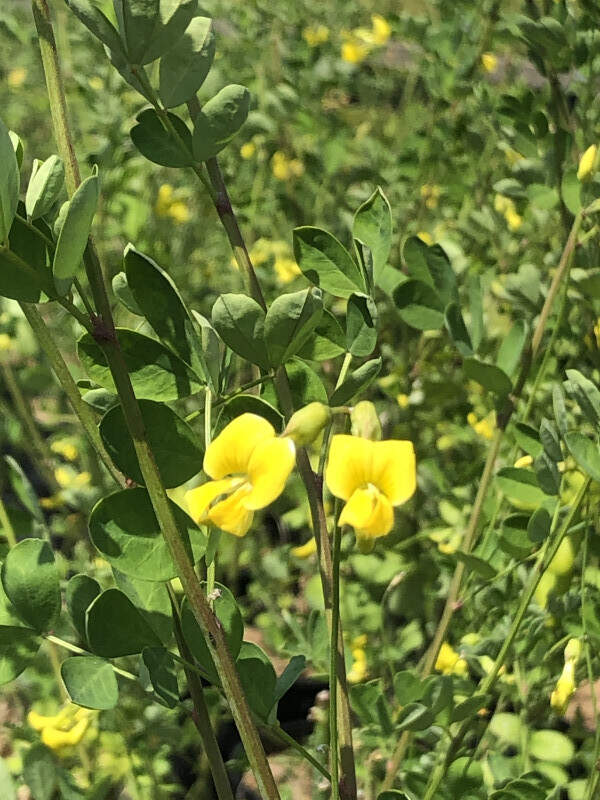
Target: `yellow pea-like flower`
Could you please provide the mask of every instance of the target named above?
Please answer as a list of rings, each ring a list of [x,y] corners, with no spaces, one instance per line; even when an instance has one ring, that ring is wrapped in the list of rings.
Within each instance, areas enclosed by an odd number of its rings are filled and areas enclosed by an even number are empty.
[[[487,52],[482,54],[481,58],[481,62],[483,67],[486,72],[491,73],[495,72],[497,68],[498,64],[498,59],[493,53]]]
[[[389,22],[382,16],[378,14],[374,14],[371,18],[372,24],[372,34],[374,43],[378,45],[383,45],[387,43],[391,35],[392,30]]]
[[[575,661],[569,659],[565,664],[561,675],[556,684],[555,689],[551,692],[550,705],[560,714],[564,714],[568,705],[570,699],[576,688],[575,677]]]
[[[416,488],[416,463],[413,442],[397,440],[375,441],[343,434],[333,436],[325,476],[326,483],[332,494],[346,502],[339,519],[339,525],[349,525],[355,529],[358,546],[367,550],[374,539],[388,534],[392,530],[394,519],[394,507],[403,504],[413,495]]]
[[[316,553],[317,549],[316,538],[313,535],[305,544],[298,546],[292,548],[290,552],[294,557],[302,559],[307,558]]]
[[[437,671],[446,675],[455,674],[461,676],[468,674],[468,665],[465,659],[461,658],[458,652],[448,643],[444,642],[441,646],[434,668]]]
[[[594,166],[596,161],[597,149],[597,145],[592,145],[586,149],[580,160],[577,173],[577,177],[580,181],[584,181],[590,178],[594,170]]]
[[[243,144],[240,149],[240,154],[242,158],[246,160],[251,159],[255,155],[256,151],[256,146],[254,142],[250,141]]]
[[[186,499],[192,518],[197,522],[211,522],[218,527],[237,536],[244,536],[252,524],[254,512],[269,505],[283,492],[287,480],[295,464],[295,445],[289,437],[277,437],[273,426],[265,419],[255,414],[245,413],[230,422],[206,449],[203,466],[205,472],[212,480],[187,492]]]

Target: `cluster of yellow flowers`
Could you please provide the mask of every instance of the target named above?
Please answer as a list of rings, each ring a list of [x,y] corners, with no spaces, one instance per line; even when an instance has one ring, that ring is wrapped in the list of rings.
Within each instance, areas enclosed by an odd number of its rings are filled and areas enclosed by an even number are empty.
[[[441,193],[441,187],[435,184],[423,184],[420,189],[420,195],[428,209],[435,209],[438,205],[439,200]]]
[[[40,498],[40,506],[47,510],[51,510],[59,508],[64,504],[64,490],[73,490],[82,489],[88,486],[91,482],[91,476],[88,471],[76,472],[72,467],[60,466],[54,470],[54,476],[60,490],[52,496]]]
[[[521,216],[517,213],[514,202],[511,198],[505,196],[497,193],[494,200],[494,209],[499,213],[503,215],[507,223],[508,227],[511,231],[516,231],[521,227],[523,220]]]
[[[579,639],[573,638],[568,641],[564,651],[564,666],[562,672],[550,697],[550,705],[561,715],[565,713],[568,703],[576,688],[575,675],[576,666],[580,658],[582,650],[582,646]]]
[[[0,333],[0,352],[7,352],[12,348],[14,340],[8,334],[4,333]]]
[[[27,69],[20,67],[12,69],[8,73],[6,79],[7,85],[12,89],[17,89],[23,86],[27,77]]]
[[[470,412],[467,416],[467,421],[468,423],[478,435],[487,440],[493,439],[496,430],[495,419],[495,412],[491,411],[487,416],[480,419],[477,416],[474,412]]]
[[[353,661],[351,668],[347,675],[347,681],[352,684],[359,683],[363,681],[367,677],[368,671],[366,653],[367,635],[363,634],[354,638],[351,643],[351,650]]]
[[[373,49],[385,45],[391,37],[391,27],[388,21],[381,15],[375,14],[371,17],[371,29],[360,27],[352,30],[342,32],[343,41],[341,49],[341,55],[343,60],[351,64],[358,64],[364,61]]]
[[[272,173],[277,180],[284,181],[290,181],[302,176],[304,172],[304,164],[299,158],[290,158],[282,151],[278,150],[272,155],[271,163]]]
[[[190,211],[189,207],[185,201],[177,198],[173,185],[165,183],[159,187],[158,193],[155,205],[155,211],[158,216],[171,218],[176,222],[181,224],[187,222],[190,217]]]
[[[291,248],[287,242],[280,240],[269,240],[261,237],[252,247],[250,251],[250,256],[252,261],[255,266],[263,266],[270,258],[274,259],[273,266],[277,276],[281,283],[288,283],[301,273],[301,272],[292,255]]]
[[[267,420],[255,414],[245,413],[231,421],[206,449],[203,465],[204,470],[211,480],[186,492],[185,501],[190,514],[197,523],[210,523],[237,536],[244,536],[252,524],[254,512],[269,505],[280,496],[294,467],[296,445],[307,444],[306,430],[314,439],[329,417],[321,413],[320,404],[315,403],[297,412],[296,422],[293,416],[284,434],[277,436],[273,427]],[[396,440],[375,441],[354,435],[336,434],[332,438],[324,480],[332,495],[345,501],[338,524],[354,527],[359,548],[364,551],[370,550],[376,538],[387,535],[393,527],[395,506],[401,505],[413,495],[416,487],[416,469],[414,449],[411,442]],[[318,418],[318,424],[314,425],[310,417]],[[309,552],[314,545],[308,544],[305,549]]]
[[[70,748],[80,744],[90,727],[98,712],[83,708],[73,704],[69,704],[63,707],[55,716],[44,716],[31,709],[26,719],[32,728],[41,733],[41,740],[48,747],[60,755]]]
[[[303,29],[302,34],[303,39],[305,40],[309,47],[313,48],[325,43],[329,40],[330,33],[329,28],[321,24],[314,26],[308,26]]]
[[[79,453],[77,448],[70,440],[60,439],[52,442],[50,446],[51,451],[61,456],[68,461],[75,461],[78,457]]]
[[[435,663],[435,670],[445,675],[454,674],[460,676],[464,676],[468,674],[468,664],[466,660],[460,656],[458,652],[448,643],[444,642],[441,646],[438,656]]]

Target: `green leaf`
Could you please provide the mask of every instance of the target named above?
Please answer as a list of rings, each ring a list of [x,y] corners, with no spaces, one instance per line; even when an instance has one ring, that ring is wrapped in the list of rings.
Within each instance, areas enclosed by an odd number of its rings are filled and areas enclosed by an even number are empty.
[[[264,319],[264,339],[268,351],[271,367],[277,367],[284,363],[294,356],[310,336],[321,318],[323,309],[322,294],[319,289],[312,288],[281,295],[273,301]]]
[[[557,464],[554,460],[550,459],[546,452],[543,452],[534,462],[533,466],[535,471],[538,482],[540,486],[547,495],[558,495],[560,488],[560,483],[561,479]]]
[[[215,42],[212,27],[212,20],[205,17],[195,17],[191,21],[182,38],[160,60],[159,95],[166,108],[175,107],[193,98],[207,76],[213,62],[215,51]]]
[[[103,415],[111,408],[119,403],[119,399],[117,395],[104,389],[94,389],[84,393],[81,398],[98,412]]]
[[[180,46],[182,38],[197,11],[197,0],[159,0],[159,11],[152,34],[149,39],[142,59],[144,64],[152,62],[172,49]]]
[[[8,130],[0,118],[0,246],[7,241],[17,209],[19,192],[19,171],[16,154]]]
[[[163,644],[170,643],[173,635],[173,626],[172,609],[166,584],[162,582],[142,580],[124,573],[113,567],[113,572],[117,587],[124,592],[157,635]]]
[[[515,372],[520,360],[527,339],[528,331],[526,323],[522,320],[517,320],[511,328],[507,336],[503,338],[497,357],[497,365],[507,376],[512,377]]]
[[[178,139],[173,138],[170,131],[165,128],[161,119],[154,109],[145,109],[136,116],[136,124],[130,131],[131,138],[135,146],[143,156],[154,163],[164,166],[176,168],[191,166],[193,162],[192,149],[192,136],[188,128],[182,119],[171,112],[166,113],[178,136]]]
[[[388,201],[381,188],[377,187],[373,193],[358,209],[355,214],[353,224],[353,237],[372,252],[373,266],[373,281],[377,284],[389,257],[392,241],[392,224],[391,209]]]
[[[399,284],[393,292],[393,299],[402,320],[410,326],[419,330],[430,330],[439,329],[444,323],[444,309],[443,304],[436,290],[427,283],[420,280],[406,280]]]
[[[63,189],[64,183],[64,163],[57,155],[52,155],[41,164],[30,180],[27,190],[25,204],[27,215],[33,220],[46,214],[54,205]]]
[[[27,628],[11,626],[0,625],[0,686],[13,680],[31,664],[41,644],[41,640],[35,632]]]
[[[125,54],[124,45],[117,31],[101,10],[94,5],[90,0],[66,0],[68,6],[90,32],[112,51],[119,54],[124,58]]]
[[[540,427],[540,438],[544,451],[551,460],[557,463],[563,460],[563,455],[558,434],[553,424],[548,420],[543,417]]]
[[[565,171],[562,181],[561,188],[561,192],[563,200],[568,210],[575,216],[580,211],[582,206],[581,201],[581,183],[577,177],[577,171],[574,167]]]
[[[9,551],[2,567],[2,582],[6,593],[20,618],[37,631],[44,632],[53,628],[59,618],[61,607],[60,582],[51,547],[46,541],[39,539],[23,539]]]
[[[563,436],[564,437],[568,431],[569,423],[565,402],[564,394],[560,386],[555,384],[553,387],[552,392],[553,408],[555,420],[560,431]]]
[[[365,390],[379,374],[382,364],[382,360],[380,357],[366,362],[348,374],[346,378],[340,386],[334,391],[329,400],[330,406],[337,406],[346,405],[361,392]]]
[[[109,563],[127,575],[143,580],[163,582],[176,577],[177,571],[173,563],[169,549],[162,535],[149,495],[144,488],[137,488],[118,491],[98,501],[91,513],[89,521],[90,538],[95,546]],[[182,539],[191,555],[190,542],[194,541],[195,561],[199,558],[206,544],[205,537],[188,515],[174,503],[169,501],[170,506]]]
[[[464,357],[468,357],[473,355],[473,346],[458,303],[454,302],[448,305],[444,315],[446,327],[459,353]]]
[[[529,470],[511,467],[501,469],[497,474],[496,481],[499,489],[506,495],[509,502],[527,509],[534,510],[541,505],[546,497],[545,493],[540,488],[535,474]]]
[[[73,703],[83,707],[98,710],[107,710],[115,707],[118,701],[118,684],[111,664],[102,658],[86,655],[68,657],[61,665],[61,675],[66,688]],[[115,627],[121,625],[121,620],[114,619]]]
[[[402,791],[393,789],[394,790],[387,790],[377,795],[377,800],[410,800],[409,796]]]
[[[380,728],[385,735],[390,735],[393,730],[388,703],[383,692],[381,680],[378,679],[355,685],[351,687],[350,697],[352,706],[362,722],[366,725],[374,725]]]
[[[396,730],[401,731],[421,731],[426,729],[433,724],[435,717],[431,710],[421,703],[414,702],[408,704],[402,708],[397,716],[396,725]]]
[[[160,343],[155,340],[129,329],[118,328],[117,332],[122,352],[130,377],[137,398],[167,402],[191,395],[201,390],[202,385],[197,375],[177,356]],[[85,333],[77,343],[78,356],[90,379],[103,388],[116,394],[116,389],[106,357],[100,346],[89,333]]]
[[[477,714],[480,709],[485,708],[485,707],[488,700],[485,694],[475,694],[460,703],[452,710],[451,721],[453,723],[462,721]]]
[[[531,516],[527,525],[527,536],[531,542],[538,544],[545,540],[549,534],[551,529],[551,518],[549,513],[544,507],[540,507]]]
[[[287,693],[306,668],[306,657],[303,655],[295,655],[290,660],[282,672],[277,678],[274,693],[274,701],[277,702]]]
[[[214,611],[223,628],[224,634],[232,657],[236,660],[242,645],[244,627],[242,617],[234,597],[228,588],[217,582],[215,587],[218,594],[214,601]],[[181,620],[184,637],[195,659],[213,683],[218,684],[218,675],[203,634],[187,602],[184,601]],[[205,591],[207,584],[202,584]]]
[[[173,488],[181,485],[201,470],[204,452],[200,441],[189,424],[165,404],[147,400],[140,400],[139,405],[149,443],[152,449],[165,488]],[[123,474],[141,484],[145,483],[121,405],[117,405],[107,411],[100,423],[100,434],[107,450],[113,461]]]
[[[450,302],[458,300],[455,276],[449,260],[443,248],[437,244],[429,246],[418,237],[407,238],[403,248],[403,259],[410,277],[425,283],[435,290],[440,299],[442,309],[446,307]]]
[[[17,795],[13,779],[10,771],[4,758],[0,758],[0,796],[5,800],[17,800]]]
[[[144,55],[150,43],[157,22],[159,10],[159,0],[114,0],[114,6],[121,34],[125,42],[129,63],[136,65],[144,64]]]
[[[219,432],[230,422],[238,416],[244,413],[252,413],[264,418],[273,425],[274,429],[279,433],[284,429],[284,419],[282,414],[272,405],[262,398],[255,395],[241,394],[234,397],[224,405],[219,415],[218,422],[216,426],[215,435]]]
[[[86,629],[88,642],[93,652],[105,658],[114,658],[141,653],[145,646],[161,646],[160,639],[125,593],[115,588],[109,588],[102,592],[92,603],[88,609],[86,617]]]
[[[20,502],[27,510],[35,520],[42,523],[44,519],[38,499],[37,495],[25,473],[21,467],[11,455],[5,455],[4,460],[6,464],[9,483],[12,490]]]
[[[336,357],[345,351],[345,336],[341,326],[333,314],[324,309],[321,318],[313,333],[298,352],[298,355],[305,359],[321,362]]]
[[[502,524],[501,534],[499,539],[499,543],[502,550],[517,559],[525,558],[531,551],[531,542],[528,533],[529,516],[522,514],[512,514],[505,518]]]
[[[235,84],[226,86],[222,89],[202,107],[201,111],[194,117],[193,150],[194,156],[197,161],[205,161],[217,155],[238,132],[246,120],[249,111],[250,101],[250,92],[243,86]]]
[[[337,297],[346,298],[356,292],[365,293],[366,287],[362,272],[342,244],[332,234],[315,227],[305,226],[294,229],[293,236],[293,245],[295,258],[302,272],[310,282]]]
[[[467,376],[481,385],[487,390],[500,397],[505,397],[509,395],[512,390],[512,383],[509,377],[500,367],[480,361],[475,358],[466,358],[463,364],[464,371]]]
[[[538,432],[536,429],[524,423],[516,423],[514,430],[515,439],[519,447],[534,458],[540,455],[543,451],[543,446],[540,440]]]
[[[49,749],[41,743],[35,743],[26,750],[23,759],[23,778],[35,800],[52,800],[57,786],[57,776],[56,763],[53,755]]]
[[[455,554],[456,559],[467,565],[468,569],[476,573],[485,580],[491,580],[496,574],[496,570],[485,560],[475,555],[458,550]]]
[[[564,383],[566,389],[575,399],[589,422],[597,428],[600,427],[600,392],[597,387],[577,370],[570,369],[565,371],[569,380]]]
[[[321,402],[327,405],[328,401],[327,393],[323,384],[318,374],[308,365],[299,359],[295,357],[286,367],[287,372],[295,408],[299,408],[313,402]],[[268,387],[273,393],[273,401],[275,399],[272,385]],[[264,399],[268,399],[266,390],[264,394]]]
[[[77,189],[69,202],[65,218],[59,234],[53,261],[53,269],[54,281],[59,295],[65,295],[69,290],[73,279],[80,265],[88,240],[99,197],[99,179],[97,174],[93,174],[84,180]]]
[[[179,704],[179,691],[174,661],[170,653],[164,647],[146,647],[142,652],[142,662],[148,673],[148,677],[154,691],[167,707],[174,708]]]
[[[15,217],[9,236],[9,242],[10,250],[0,248],[0,295],[6,297],[25,302],[40,302],[42,290],[51,297],[55,295],[51,271],[47,265],[46,247],[43,239],[35,234],[19,217]]]
[[[364,357],[372,354],[377,342],[377,308],[373,300],[368,295],[360,294],[352,294],[348,300],[346,312],[346,350],[356,357]]]
[[[115,295],[125,308],[126,308],[132,313],[138,316],[144,316],[143,312],[137,304],[128,284],[126,273],[120,272],[115,274],[112,280],[112,288]]]
[[[265,312],[257,302],[247,295],[229,293],[220,295],[217,299],[212,310],[212,324],[219,335],[228,347],[243,358],[257,365],[266,370],[270,368],[269,356],[264,339]]]
[[[238,672],[243,689],[251,709],[261,719],[267,722],[271,710],[275,702],[276,676],[275,671],[270,661],[258,645],[244,641],[241,647],[236,663]]]
[[[536,730],[531,733],[529,740],[529,752],[532,757],[545,761],[549,761],[567,766],[575,758],[575,747],[573,743],[565,734],[552,730]]]
[[[82,641],[86,642],[86,614],[87,610],[93,601],[101,592],[101,588],[98,582],[94,579],[84,574],[76,574],[68,581],[66,591],[66,604],[74,626],[78,634]]]
[[[397,702],[402,706],[421,699],[425,688],[422,682],[414,672],[408,670],[404,670],[395,674],[393,679],[394,691]]]
[[[581,469],[590,477],[596,481],[600,481],[600,449],[597,443],[591,440],[583,434],[578,432],[566,433],[565,442],[571,454]]]
[[[480,278],[478,275],[470,275],[468,282],[469,305],[470,323],[470,335],[474,351],[477,351],[481,343],[484,331],[483,312],[483,302]]]

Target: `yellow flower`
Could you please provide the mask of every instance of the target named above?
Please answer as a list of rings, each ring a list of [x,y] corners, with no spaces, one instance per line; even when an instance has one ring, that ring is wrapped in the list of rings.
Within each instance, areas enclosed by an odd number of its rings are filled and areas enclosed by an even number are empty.
[[[27,75],[27,69],[20,67],[22,68],[16,68],[9,71],[7,77],[7,84],[10,88],[15,89],[20,88],[24,83],[26,79]]]
[[[313,48],[328,41],[329,37],[329,29],[323,25],[316,26],[309,26],[304,28],[301,34],[308,45]]]
[[[190,217],[190,211],[188,205],[183,201],[179,200],[172,203],[167,214],[178,223],[184,223],[188,221]]]
[[[533,459],[531,455],[524,455],[515,461],[514,466],[516,468],[526,468],[532,465]]]
[[[434,243],[433,236],[432,238],[431,234],[425,231],[421,231],[416,234],[419,239],[429,246],[432,246]]]
[[[468,674],[468,665],[465,659],[461,658],[451,645],[445,642],[441,645],[435,664],[434,669],[446,675],[455,674],[461,676]]]
[[[396,440],[375,441],[338,433],[332,440],[325,477],[328,488],[333,495],[346,501],[339,519],[339,525],[351,525],[355,530],[359,548],[368,550],[375,538],[387,535],[391,531],[394,521],[393,507],[405,503],[413,494],[416,488],[416,468],[413,442]]]
[[[497,68],[498,64],[498,59],[493,53],[487,52],[482,54],[481,58],[481,62],[483,67],[486,72],[491,73],[495,72]]]
[[[365,60],[369,53],[369,47],[363,42],[356,38],[350,38],[342,44],[341,51],[341,56],[344,61],[351,64],[359,64]]]
[[[184,201],[175,199],[173,186],[169,184],[162,184],[159,189],[155,206],[155,211],[158,216],[169,217],[180,223],[188,221],[190,214],[189,207]]]
[[[304,165],[302,161],[298,159],[290,159],[281,151],[276,151],[273,155],[271,161],[272,171],[275,178],[282,181],[287,181],[300,176],[304,173]]]
[[[80,743],[88,730],[91,722],[97,712],[79,707],[73,704],[69,704],[64,707],[55,716],[43,716],[33,710],[29,712],[27,719],[29,725],[41,734],[42,743],[59,754],[64,748],[72,747]]]
[[[0,333],[0,352],[7,351],[11,349],[13,343],[13,339],[9,335],[5,333]]]
[[[72,468],[62,467],[57,467],[54,473],[57,482],[61,488],[66,489],[81,488],[89,484],[91,480],[91,476],[89,472],[85,471],[80,473],[75,473]]]
[[[64,499],[61,492],[59,492],[54,495],[50,497],[41,497],[39,501],[41,507],[47,510],[54,510],[61,507],[64,503]]]
[[[470,412],[467,416],[467,421],[468,423],[478,435],[485,439],[490,440],[494,437],[495,431],[495,425],[494,412],[492,412],[480,420],[477,417],[474,412]]]
[[[211,522],[221,529],[238,536],[245,536],[252,523],[254,511],[268,506],[282,493],[295,462],[295,447],[293,441],[286,437],[277,438],[271,424],[263,418],[255,414],[245,413],[231,421],[206,449],[203,466],[205,472],[212,480],[188,492],[186,496],[192,518],[197,522]]]
[[[307,558],[314,554],[317,550],[317,546],[315,537],[313,535],[305,544],[298,546],[292,548],[290,552],[295,557],[301,559]]]
[[[505,157],[507,162],[509,166],[513,166],[520,161],[525,159],[523,155],[517,151],[511,148],[506,148],[505,153]]]
[[[425,202],[426,207],[430,209],[436,208],[441,194],[441,189],[438,185],[432,184],[424,184],[420,189],[421,196]]]
[[[383,16],[376,14],[371,16],[372,26],[373,42],[378,45],[385,45],[391,36],[391,27],[388,21]]]
[[[50,445],[51,450],[69,461],[75,461],[78,456],[78,450],[72,443],[66,440],[56,440]]]
[[[104,87],[104,82],[102,78],[98,76],[93,76],[88,80],[88,84],[94,91],[101,91]]]
[[[577,638],[571,638],[567,643],[564,650],[564,657],[565,663],[572,661],[577,664],[581,656],[582,652],[582,647],[581,640]]]
[[[274,268],[279,279],[282,283],[290,283],[297,275],[301,274],[301,271],[293,258],[282,256],[275,258]]]
[[[240,154],[242,158],[246,160],[251,159],[255,155],[256,151],[256,146],[254,142],[250,141],[243,144],[240,149]]]
[[[577,173],[577,177],[580,181],[584,181],[590,178],[592,175],[596,161],[597,149],[597,145],[591,145],[583,154],[580,160]]]
[[[347,675],[347,681],[352,684],[362,682],[367,676],[368,672],[365,648],[367,641],[367,635],[363,634],[352,639],[351,648],[353,661],[352,666]]]
[[[522,223],[522,218],[516,211],[512,210],[508,210],[505,214],[505,218],[509,228],[512,231],[516,231],[521,227]]]
[[[568,660],[564,665],[562,673],[557,682],[555,688],[551,693],[550,704],[559,714],[564,714],[568,705],[570,699],[576,688],[575,677],[575,668],[576,662],[573,660]]]
[[[500,194],[496,194],[494,200],[494,208],[498,213],[505,214],[509,210],[514,210],[514,202],[509,198]]]

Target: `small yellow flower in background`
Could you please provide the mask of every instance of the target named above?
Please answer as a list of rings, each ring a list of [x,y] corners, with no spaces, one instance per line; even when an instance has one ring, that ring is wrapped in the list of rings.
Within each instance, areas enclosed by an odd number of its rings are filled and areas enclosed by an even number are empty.
[[[454,531],[447,540],[443,540],[438,543],[438,551],[445,555],[450,555],[455,553],[459,549],[462,542],[463,535],[461,531]]]
[[[353,661],[352,666],[347,675],[347,681],[352,684],[358,683],[364,680],[368,675],[367,661],[365,649],[367,642],[367,636],[363,634],[354,638],[351,643],[351,649]]]
[[[90,484],[91,480],[91,476],[89,472],[85,471],[77,474],[73,469],[62,466],[55,468],[54,474],[56,481],[62,489],[72,489],[81,488]]]
[[[577,177],[580,181],[584,181],[590,178],[594,170],[594,166],[596,161],[597,149],[597,145],[590,145],[581,157],[578,168]]]
[[[499,213],[503,215],[510,230],[515,231],[521,227],[523,220],[521,216],[517,213],[514,201],[510,198],[496,193],[494,201],[494,209]]]
[[[433,236],[432,238],[431,234],[425,231],[420,231],[415,235],[428,246],[432,246],[434,243]]]
[[[441,194],[441,189],[438,185],[432,184],[423,184],[420,189],[420,194],[427,208],[432,209],[436,208]]]
[[[104,87],[104,82],[102,78],[98,76],[93,76],[88,80],[88,84],[94,91],[101,91]]]
[[[91,723],[99,712],[81,708],[73,704],[69,704],[64,707],[55,716],[43,716],[33,710],[28,713],[27,720],[29,725],[41,734],[41,740],[48,747],[59,754],[65,749],[72,747],[80,743],[87,732]]]
[[[59,508],[64,505],[64,500],[63,496],[61,492],[56,494],[49,497],[41,497],[39,501],[41,507],[46,510],[54,510]]]
[[[486,440],[490,440],[494,437],[496,428],[495,421],[495,414],[492,410],[485,418],[478,419],[474,412],[470,412],[467,416],[467,421],[476,433]]]
[[[491,73],[495,72],[497,68],[498,64],[498,59],[492,52],[487,52],[482,54],[481,58],[481,62],[483,67],[486,72]]]
[[[50,446],[51,451],[60,455],[68,461],[75,461],[79,454],[75,445],[67,440],[55,440]]]
[[[468,665],[465,659],[461,658],[460,656],[449,643],[444,642],[441,647],[433,669],[446,675],[453,674],[463,676],[468,673]]]
[[[514,466],[516,468],[527,468],[533,464],[533,459],[531,455],[524,455],[515,461]]]
[[[472,647],[478,644],[481,639],[481,635],[475,632],[469,632],[471,633],[464,634],[461,638],[461,643],[466,645]]]
[[[524,156],[517,151],[511,148],[506,148],[505,153],[505,157],[507,162],[509,166],[513,166],[519,162],[519,161],[524,160]]]
[[[310,26],[304,28],[302,32],[302,36],[308,45],[312,48],[316,47],[328,41],[330,32],[326,26],[322,25]]]
[[[27,77],[27,69],[20,67],[22,68],[16,68],[9,71],[7,77],[7,85],[12,89],[16,89],[21,87],[24,83]]]
[[[274,268],[278,278],[282,284],[289,283],[296,277],[301,274],[301,271],[294,259],[290,257],[276,257],[274,264]]]
[[[5,333],[0,333],[0,352],[5,352],[11,349],[13,345],[13,339],[9,335]]]
[[[309,557],[317,552],[317,546],[315,537],[313,535],[305,544],[298,546],[292,548],[290,552],[295,557],[300,559],[304,559]]]
[[[510,208],[514,208],[514,204],[512,200],[505,196],[500,194],[496,194],[494,198],[494,209],[499,213],[503,214]]]
[[[256,145],[254,142],[250,141],[243,144],[240,149],[240,154],[242,158],[246,160],[251,159],[255,155],[256,151]]]
[[[410,403],[410,399],[408,395],[401,393],[396,396],[396,400],[398,404],[401,409],[406,409]]]
[[[289,159],[283,151],[275,151],[272,157],[271,162],[272,172],[275,178],[282,181],[287,181],[301,176],[304,172],[304,163],[299,159]]]
[[[369,54],[369,46],[357,38],[352,37],[343,43],[341,49],[341,56],[344,61],[350,64],[360,64],[366,59]]]
[[[582,654],[582,645],[580,640],[576,638],[572,638],[568,642],[564,650],[564,665],[563,670],[550,697],[550,705],[561,715],[565,713],[568,703],[576,688],[575,673],[576,666]]]
[[[186,497],[192,518],[197,522],[211,522],[221,529],[238,536],[244,536],[252,524],[254,512],[269,505],[282,493],[295,462],[295,445],[289,437],[276,437],[274,428],[267,420],[255,414],[245,413],[231,421],[206,449],[203,466],[205,472],[212,480],[187,492]]]
[[[339,519],[339,525],[349,525],[355,529],[358,547],[366,552],[373,547],[373,539],[387,535],[391,531],[394,521],[394,507],[403,504],[414,494],[416,487],[416,466],[413,442],[396,440],[375,441],[343,434],[333,435],[325,476],[326,483],[331,493],[346,502]]]
[[[513,210],[506,211],[505,217],[508,227],[513,232],[517,230],[521,227],[523,220],[521,216],[517,212]]]
[[[175,199],[173,187],[169,184],[162,184],[159,188],[157,198],[155,205],[155,211],[158,216],[165,217],[169,217],[179,223],[184,223],[188,221],[190,217],[190,211],[188,206],[184,201]]]
[[[373,42],[378,45],[385,45],[391,37],[391,27],[388,21],[383,16],[376,14],[371,16],[372,26]]]

